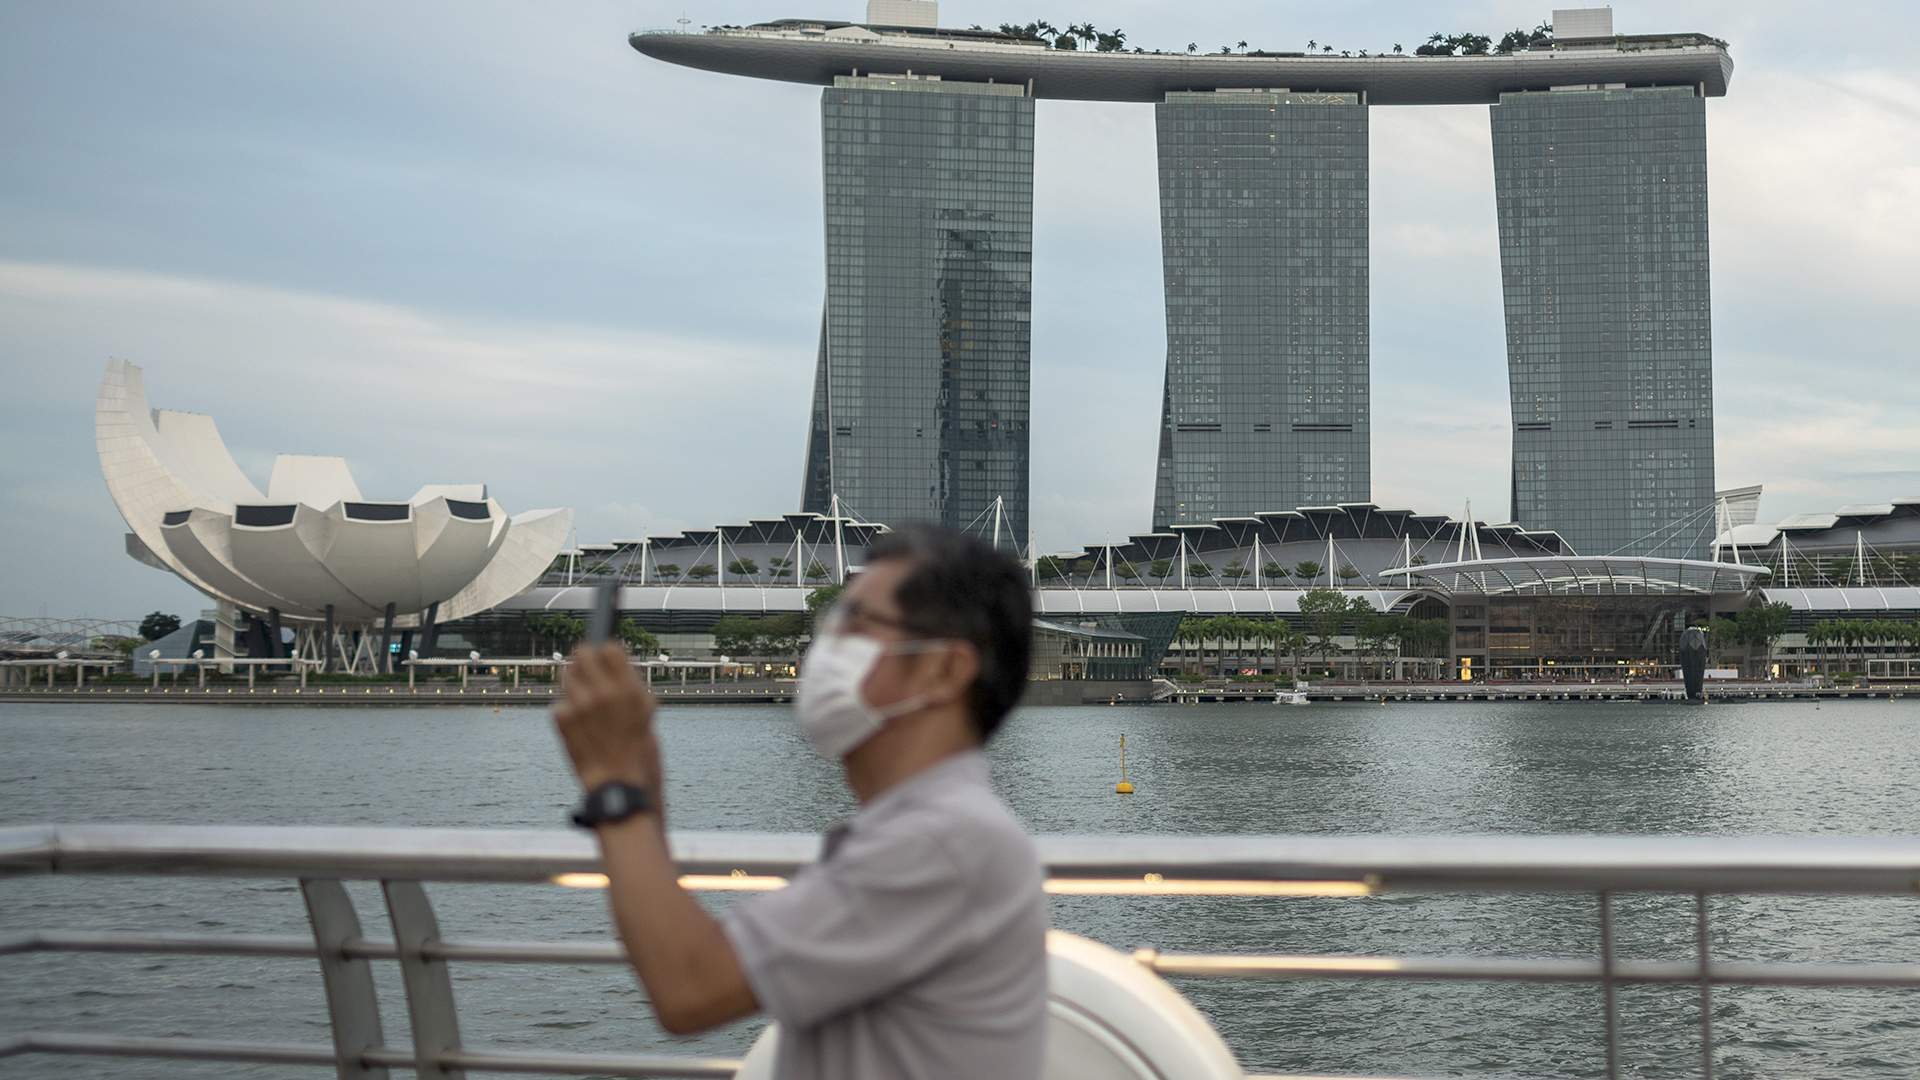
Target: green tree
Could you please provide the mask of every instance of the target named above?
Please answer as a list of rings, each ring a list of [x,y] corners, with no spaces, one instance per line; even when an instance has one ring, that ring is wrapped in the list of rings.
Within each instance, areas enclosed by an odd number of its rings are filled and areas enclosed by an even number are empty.
[[[1389,654],[1400,650],[1409,633],[1410,621],[1403,616],[1389,613],[1373,611],[1362,597],[1353,597],[1356,614],[1356,629],[1363,653],[1374,661],[1379,677],[1386,678],[1386,662]]]
[[[1272,641],[1275,652],[1275,669],[1277,674],[1279,665],[1279,655],[1283,650],[1291,656],[1290,673],[1294,681],[1298,681],[1301,668],[1302,651],[1307,646],[1307,637],[1301,631],[1282,621],[1276,620],[1272,634]]]
[[[1262,566],[1262,574],[1269,582],[1276,581],[1284,581],[1289,577],[1289,572],[1286,567],[1276,561],[1267,561]]]
[[[785,579],[794,566],[794,559],[784,556],[780,556],[769,559],[769,574],[776,578]]]
[[[798,658],[801,640],[809,634],[809,616],[795,611],[769,616],[764,619],[762,627],[767,655],[785,658]]]
[[[670,583],[679,579],[682,569],[678,564],[668,563],[654,565],[654,573],[657,580]]]
[[[1416,655],[1429,660],[1444,657],[1451,640],[1451,629],[1446,619],[1430,618],[1426,619],[1410,619],[1404,632],[1404,639]]]
[[[809,628],[815,627],[824,613],[838,601],[844,590],[843,585],[830,585],[818,587],[810,591],[805,601]]]
[[[710,564],[700,564],[692,567],[686,571],[686,577],[696,581],[704,581],[716,577],[716,571],[714,566]]]
[[[1823,675],[1827,669],[1826,647],[1833,641],[1833,625],[1831,620],[1821,620],[1808,628],[1806,635],[1807,643],[1817,649],[1819,669]]]
[[[1167,559],[1156,559],[1149,565],[1149,573],[1163,585],[1175,566],[1172,561]]]
[[[1237,583],[1248,576],[1250,572],[1244,562],[1236,562],[1223,567],[1220,572],[1222,577]]]
[[[756,561],[747,557],[737,557],[729,562],[727,566],[728,573],[733,574],[753,580],[757,579],[760,568]]]
[[[1328,667],[1335,638],[1339,635],[1347,619],[1350,609],[1345,595],[1329,588],[1317,587],[1302,595],[1299,601],[1299,608],[1312,639],[1312,645],[1320,653],[1324,667]]]
[[[155,610],[145,616],[139,624],[138,632],[145,641],[153,641],[177,631],[182,624],[178,616]]]
[[[765,650],[763,644],[765,630],[759,619],[741,615],[725,615],[716,621],[711,631],[716,652],[727,656],[761,655]]]
[[[1337,572],[1338,577],[1345,583],[1349,585],[1356,579],[1362,576],[1360,571],[1350,564],[1342,564]]]
[[[633,655],[651,658],[659,652],[660,644],[658,639],[652,632],[641,626],[632,617],[622,618],[615,633]]]
[[[809,563],[804,572],[807,579],[811,581],[824,580],[830,576],[830,570],[818,560],[814,560]]]
[[[1067,561],[1057,556],[1042,556],[1036,563],[1036,571],[1039,577],[1045,580],[1053,580],[1058,581],[1068,579],[1069,573]]]
[[[543,641],[550,647],[544,651],[565,653],[585,634],[586,623],[578,617],[562,612],[543,612],[527,616],[525,622],[533,637],[536,651]]]
[[[1777,642],[1786,632],[1793,615],[1792,605],[1781,602],[1760,601],[1749,605],[1737,618],[1740,635],[1745,643],[1759,647],[1762,652],[1762,675],[1770,674],[1772,669],[1772,656]]]
[[[1140,575],[1138,570],[1129,562],[1122,562],[1114,567],[1114,575],[1118,578],[1129,581],[1137,580]]]
[[[1709,654],[1723,663],[1732,656],[1735,649],[1742,641],[1741,628],[1734,619],[1722,616],[1712,618],[1707,626]]]
[[[1225,639],[1233,643],[1233,666],[1236,670],[1245,665],[1251,655],[1253,665],[1257,668],[1261,651],[1258,647],[1261,643],[1260,627],[1254,620],[1238,615],[1222,617]],[[1250,650],[1250,644],[1256,647]]]
[[[1299,583],[1311,586],[1316,577],[1321,574],[1324,568],[1318,562],[1307,560],[1296,563],[1293,569],[1293,574]]]
[[[1182,645],[1182,666],[1190,672],[1194,664],[1193,647],[1203,641],[1202,620],[1192,616],[1186,616],[1181,619],[1174,632],[1173,640]]]

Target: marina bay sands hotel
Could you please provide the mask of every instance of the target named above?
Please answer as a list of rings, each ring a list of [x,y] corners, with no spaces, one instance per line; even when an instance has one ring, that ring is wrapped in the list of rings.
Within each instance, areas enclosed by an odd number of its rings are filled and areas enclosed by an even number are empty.
[[[1012,536],[1027,535],[1034,116],[1036,99],[1152,102],[1156,112],[1167,345],[1154,507],[1154,530],[1296,508],[1369,500],[1369,109],[1384,106],[1487,103],[1491,116],[1512,424],[1511,520],[1532,529],[1555,529],[1580,554],[1695,555],[1711,536],[1714,483],[1705,98],[1725,94],[1733,65],[1724,42],[1697,34],[1615,35],[1609,8],[1555,11],[1551,35],[1509,53],[1451,56],[1168,53],[1064,49],[1005,32],[940,28],[932,0],[873,0],[865,24],[801,18],[692,33],[638,32],[630,43],[648,57],[709,71],[822,85],[826,285],[801,509],[825,513],[834,499],[870,521],[933,520],[964,528],[998,507]]]

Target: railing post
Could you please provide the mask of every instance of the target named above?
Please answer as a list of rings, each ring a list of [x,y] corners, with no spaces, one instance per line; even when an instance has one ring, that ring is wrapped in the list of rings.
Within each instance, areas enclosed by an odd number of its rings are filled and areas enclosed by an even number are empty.
[[[442,1053],[460,1048],[457,1011],[445,960],[424,956],[423,946],[439,940],[437,918],[420,882],[405,880],[386,880],[381,882],[391,921],[408,1004],[415,1054],[415,1073],[419,1080],[463,1080],[465,1070],[444,1067],[440,1061]]]
[[[336,1058],[337,1075],[342,1080],[388,1080],[387,1067],[367,1065],[362,1058],[366,1050],[382,1045],[383,1037],[376,993],[368,960],[346,956],[346,943],[361,938],[361,929],[352,901],[339,881],[330,879],[301,879],[300,885],[313,929],[327,1002]]]
[[[1611,912],[1611,893],[1605,889],[1598,892],[1599,910],[1601,977],[1604,1006],[1605,1044],[1605,1074],[1609,1080],[1618,1080],[1618,1025],[1613,932]]]
[[[1712,1029],[1711,956],[1709,934],[1708,897],[1705,892],[1696,893],[1696,929],[1699,966],[1700,1012],[1702,1055],[1702,1078],[1712,1080],[1714,1073],[1714,1043]]]

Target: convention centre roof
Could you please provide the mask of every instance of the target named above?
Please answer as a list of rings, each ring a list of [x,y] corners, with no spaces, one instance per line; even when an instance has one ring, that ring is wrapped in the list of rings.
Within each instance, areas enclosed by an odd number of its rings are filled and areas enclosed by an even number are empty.
[[[1391,568],[1380,573],[1385,580],[1406,574],[1412,587],[1448,595],[1577,595],[1718,594],[1746,592],[1757,579],[1771,574],[1767,568],[1715,561],[1645,557],[1562,555],[1500,559],[1487,559]]]

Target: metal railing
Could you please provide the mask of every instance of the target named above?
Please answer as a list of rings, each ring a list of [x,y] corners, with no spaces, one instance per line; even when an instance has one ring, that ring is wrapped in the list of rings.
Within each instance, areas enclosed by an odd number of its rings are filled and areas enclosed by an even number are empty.
[[[1700,999],[1700,1074],[1713,1076],[1712,992],[1716,986],[1920,987],[1920,963],[1723,962],[1712,957],[1708,897],[1721,894],[1913,895],[1920,887],[1920,838],[1581,837],[1288,837],[1048,836],[1039,839],[1050,894],[1357,897],[1387,893],[1589,893],[1595,897],[1600,948],[1592,959],[1167,953],[1140,949],[1135,961],[1162,975],[1204,978],[1446,980],[1597,983],[1602,989],[1606,1075],[1618,1076],[1620,1028],[1616,989],[1627,984],[1694,984]],[[0,938],[0,953],[115,953],[306,958],[318,960],[331,1023],[332,1046],[39,1031],[0,1039],[0,1057],[39,1053],[333,1066],[341,1078],[384,1078],[391,1067],[412,1068],[422,1077],[459,1077],[467,1070],[648,1077],[731,1077],[739,1061],[691,1056],[512,1052],[463,1044],[448,969],[450,963],[625,964],[619,944],[444,939],[421,881],[604,884],[591,838],[568,832],[355,828],[253,828],[103,825],[0,828],[0,875],[89,874],[296,878],[305,900],[311,936],[40,931]],[[791,834],[681,833],[670,838],[683,883],[697,889],[769,889],[816,856],[818,838]],[[1694,899],[1694,957],[1684,960],[1624,960],[1615,955],[1614,898],[1628,892],[1679,894]],[[412,1044],[393,1046],[383,1032],[370,961],[397,962],[408,1008]],[[379,881],[393,937],[369,939],[343,881]]]

